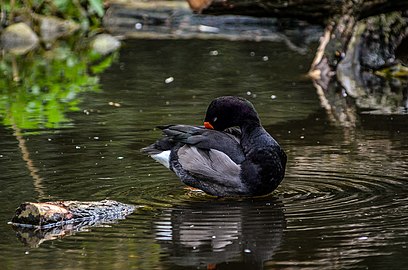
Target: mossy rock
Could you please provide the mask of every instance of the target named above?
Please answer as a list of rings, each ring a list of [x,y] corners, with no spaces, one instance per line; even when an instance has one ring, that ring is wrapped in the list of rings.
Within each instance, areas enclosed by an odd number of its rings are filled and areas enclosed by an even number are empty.
[[[21,22],[19,23],[13,24],[5,28],[1,36],[1,47],[5,50],[9,52],[17,55],[21,55],[26,53],[32,50],[37,47],[39,43],[39,39],[37,35],[26,23]]]

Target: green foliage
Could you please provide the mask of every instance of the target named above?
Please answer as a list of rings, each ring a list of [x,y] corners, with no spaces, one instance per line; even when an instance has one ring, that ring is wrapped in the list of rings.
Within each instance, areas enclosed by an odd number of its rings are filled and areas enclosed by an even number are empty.
[[[5,11],[9,14],[11,11],[21,13],[29,12],[44,15],[51,15],[59,17],[63,19],[70,19],[78,22],[82,25],[84,29],[88,29],[90,27],[98,27],[100,24],[100,18],[102,18],[104,14],[103,0],[52,0],[54,1],[46,0],[29,0],[25,1],[15,1],[14,6],[11,6],[10,1],[1,2]]]
[[[110,65],[115,57],[115,53],[103,59],[90,50],[73,51],[66,42],[52,50],[40,52],[19,57],[10,55],[6,55],[0,62],[0,120],[4,125],[13,126],[27,130],[33,130],[66,127],[70,125],[70,120],[67,116],[68,112],[78,111],[81,100],[80,93],[99,90],[98,77],[89,74],[88,70],[93,70],[101,72]],[[13,79],[18,75],[22,79],[16,83]],[[13,72],[13,61],[16,67]]]

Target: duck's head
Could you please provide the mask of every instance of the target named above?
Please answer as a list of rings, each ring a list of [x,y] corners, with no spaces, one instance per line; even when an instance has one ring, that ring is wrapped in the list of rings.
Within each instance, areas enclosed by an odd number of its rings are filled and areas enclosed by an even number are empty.
[[[237,126],[241,127],[246,124],[252,124],[259,125],[260,121],[257,113],[253,105],[249,101],[245,99],[240,97],[230,96],[224,96],[215,99],[211,102],[207,110],[204,122],[204,127],[217,130],[224,130],[231,127]]]

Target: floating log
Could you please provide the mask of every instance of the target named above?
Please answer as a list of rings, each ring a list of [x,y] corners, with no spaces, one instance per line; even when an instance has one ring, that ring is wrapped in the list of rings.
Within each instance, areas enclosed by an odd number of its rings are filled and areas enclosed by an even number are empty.
[[[79,231],[83,231],[90,227],[100,226],[101,224],[113,223],[120,219],[123,219],[134,211],[136,207],[132,205],[125,204],[111,200],[104,200],[93,202],[67,201],[49,202],[39,203],[27,202],[22,204],[18,207],[14,216],[9,223],[16,233],[17,237],[21,242],[30,247],[37,247],[43,242],[72,235]]]
[[[92,202],[70,201],[47,202],[41,203],[27,202],[22,204],[18,207],[10,224],[14,226],[42,229],[51,228],[71,224],[80,223],[84,221],[113,220],[123,218],[133,212],[136,207],[111,200],[104,200],[102,201]]]

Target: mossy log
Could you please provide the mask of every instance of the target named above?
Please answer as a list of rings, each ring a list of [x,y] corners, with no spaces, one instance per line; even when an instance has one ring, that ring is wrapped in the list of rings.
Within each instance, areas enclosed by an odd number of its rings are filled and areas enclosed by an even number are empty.
[[[38,203],[30,202],[22,203],[17,209],[13,218],[12,217],[11,225],[23,227],[42,228],[50,228],[69,224],[80,223],[86,220],[98,221],[99,220],[113,220],[123,218],[133,212],[135,208],[134,206],[125,204],[111,200],[105,200],[101,201],[92,202],[70,201],[48,202]]]

